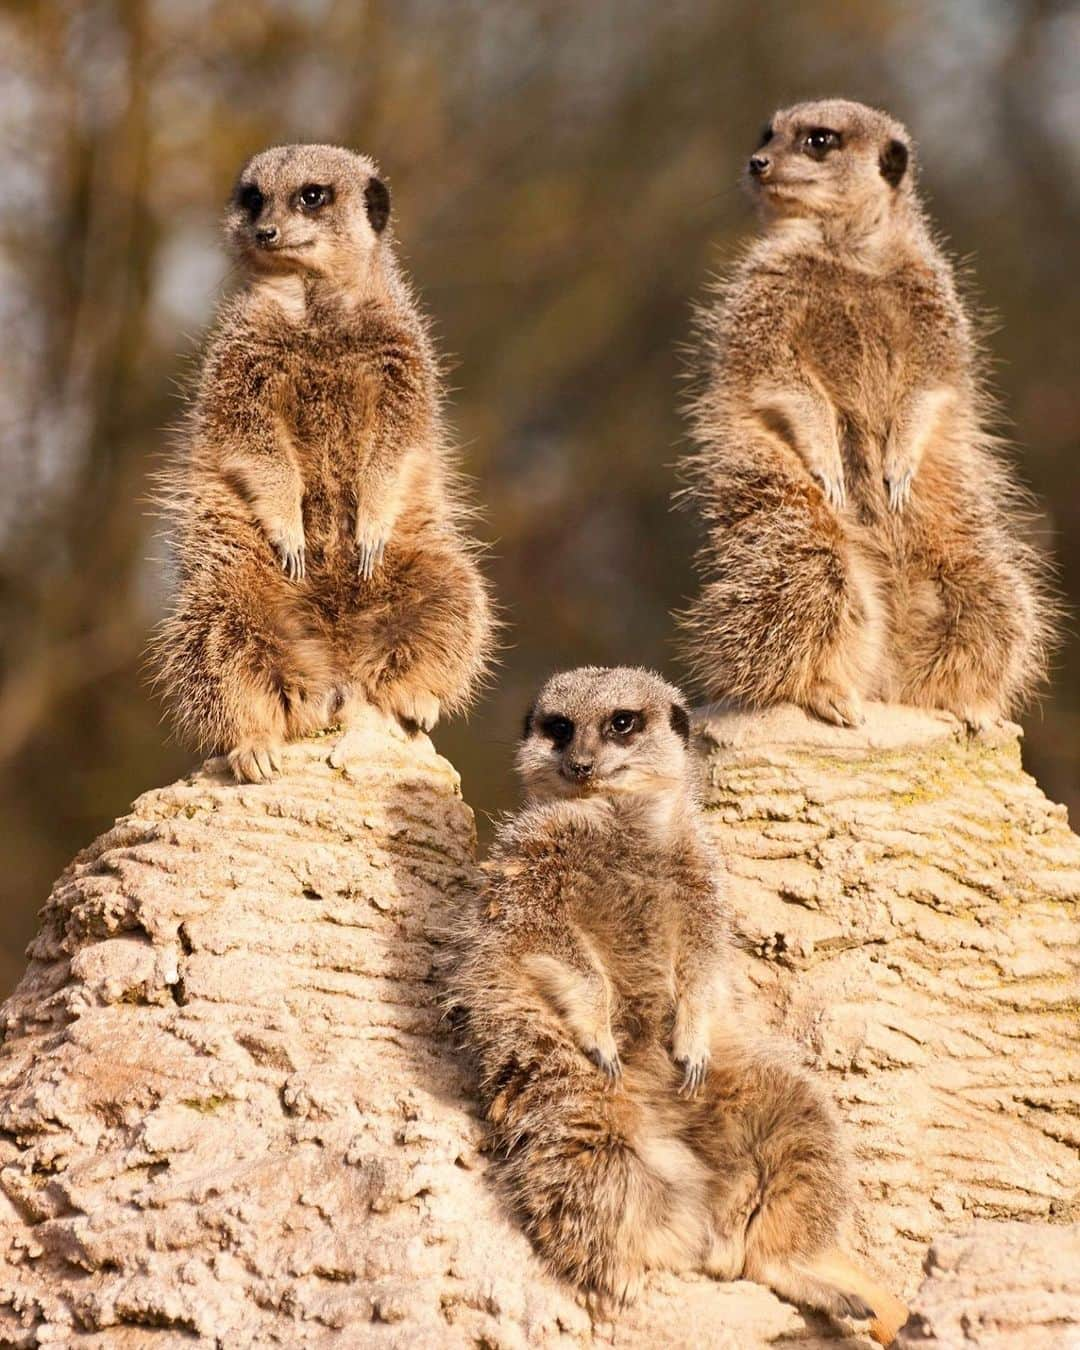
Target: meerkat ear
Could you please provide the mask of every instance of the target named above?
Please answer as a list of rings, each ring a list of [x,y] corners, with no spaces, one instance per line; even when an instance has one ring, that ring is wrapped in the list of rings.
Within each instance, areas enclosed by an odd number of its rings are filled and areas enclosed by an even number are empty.
[[[908,166],[909,156],[908,147],[901,141],[897,139],[890,139],[881,152],[879,159],[879,166],[882,176],[893,188],[897,187],[903,178]]]
[[[670,711],[670,724],[672,728],[685,744],[689,744],[690,730],[690,724],[688,711],[684,706],[678,703],[672,703]]]
[[[385,228],[390,216],[390,193],[386,184],[381,179],[372,176],[365,187],[365,199],[368,218],[374,232],[380,235]]]

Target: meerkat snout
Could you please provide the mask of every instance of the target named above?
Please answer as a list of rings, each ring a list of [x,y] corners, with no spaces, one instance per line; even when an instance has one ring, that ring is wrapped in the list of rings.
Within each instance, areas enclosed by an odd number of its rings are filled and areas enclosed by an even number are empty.
[[[751,175],[757,178],[762,178],[766,177],[771,166],[771,162],[767,155],[755,154],[750,157],[748,164],[748,170]]]

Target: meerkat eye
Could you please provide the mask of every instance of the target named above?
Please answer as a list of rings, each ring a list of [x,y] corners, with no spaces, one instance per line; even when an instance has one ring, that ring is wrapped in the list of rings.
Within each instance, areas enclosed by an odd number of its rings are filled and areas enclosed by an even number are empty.
[[[829,152],[840,148],[841,142],[840,134],[827,128],[815,128],[808,133],[804,140],[804,146],[808,153],[818,159],[824,158]]]
[[[541,731],[557,746],[563,746],[569,743],[574,733],[574,723],[565,717],[553,716],[544,719],[541,724]]]
[[[627,710],[619,710],[612,714],[609,724],[610,732],[618,737],[625,737],[641,728],[643,721],[640,713]]]
[[[258,187],[252,183],[243,186],[238,190],[237,199],[238,205],[254,219],[258,217],[263,207],[265,199]]]
[[[308,184],[301,188],[297,198],[305,210],[314,211],[328,204],[332,199],[331,189],[325,186],[314,184]]]

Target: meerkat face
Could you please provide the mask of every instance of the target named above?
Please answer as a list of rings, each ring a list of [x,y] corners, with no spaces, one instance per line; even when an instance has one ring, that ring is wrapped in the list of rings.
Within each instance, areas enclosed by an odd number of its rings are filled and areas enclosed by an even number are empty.
[[[545,684],[527,715],[516,764],[529,793],[535,798],[625,794],[683,787],[687,780],[688,713],[680,691],[656,675],[643,669],[587,667],[556,675]]]
[[[747,163],[745,183],[765,219],[780,217],[852,217],[869,210],[876,216],[899,198],[910,194],[913,177],[911,139],[902,125],[884,113],[844,99],[799,104],[776,113],[764,129],[759,144]]]
[[[235,254],[256,273],[307,273],[345,279],[356,276],[384,240],[390,213],[390,195],[372,160],[341,148],[321,145],[296,145],[268,149],[255,156],[242,168],[226,213],[226,233]]]

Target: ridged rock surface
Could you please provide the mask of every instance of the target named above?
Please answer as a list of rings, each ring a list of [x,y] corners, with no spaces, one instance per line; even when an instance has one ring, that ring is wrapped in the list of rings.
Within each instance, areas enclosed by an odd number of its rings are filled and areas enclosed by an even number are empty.
[[[1066,1226],[981,1220],[963,1235],[944,1237],[933,1245],[927,1259],[927,1277],[917,1296],[909,1322],[900,1338],[902,1347],[926,1350],[1080,1350],[1080,1225]]]
[[[1018,728],[1008,725],[973,739],[949,716],[872,705],[863,728],[831,728],[790,707],[754,715],[707,710],[698,721],[709,820],[728,861],[739,936],[748,948],[744,969],[777,1029],[800,1044],[841,1107],[861,1189],[859,1247],[909,1295],[915,1292],[928,1243],[938,1234],[964,1230],[974,1218],[1063,1221],[1080,1215],[1080,843],[1069,829],[1064,808],[1050,803],[1021,767]]]
[[[236,788],[215,765],[144,797],[64,872],[46,905],[25,978],[4,1007],[0,1065],[0,1344],[130,1347],[291,1346],[477,1347],[573,1346],[613,1336],[624,1347],[827,1345],[830,1330],[755,1285],[656,1275],[616,1328],[593,1327],[581,1302],[545,1274],[492,1187],[466,1075],[440,1022],[432,940],[474,880],[473,827],[453,770],[422,737],[411,741],[374,714],[348,736],[290,747],[277,784]],[[970,745],[948,725],[888,712],[863,735],[814,727],[793,713],[750,719],[710,718],[702,735],[712,820],[728,851],[740,923],[755,951],[744,959],[763,1011],[823,1067],[849,1122],[864,1196],[857,1242],[889,1279],[913,1293],[930,1236],[964,1228],[975,1213],[1065,1218],[1077,1183],[1076,921],[1080,844],[1019,768],[1014,737]]]

